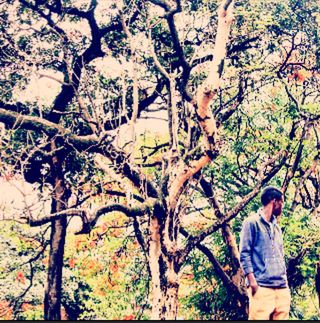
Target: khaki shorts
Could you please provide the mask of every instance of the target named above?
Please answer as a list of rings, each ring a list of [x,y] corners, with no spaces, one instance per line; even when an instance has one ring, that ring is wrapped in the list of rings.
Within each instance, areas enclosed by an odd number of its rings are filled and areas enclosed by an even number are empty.
[[[262,287],[260,285],[257,291],[252,297],[251,287],[248,288],[249,304],[249,320],[287,320],[289,317],[289,313],[291,300],[290,289],[288,288],[276,288]]]

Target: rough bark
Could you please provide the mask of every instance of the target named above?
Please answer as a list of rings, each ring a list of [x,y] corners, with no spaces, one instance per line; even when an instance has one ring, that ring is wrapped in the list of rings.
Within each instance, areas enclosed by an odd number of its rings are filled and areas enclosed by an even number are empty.
[[[152,217],[150,223],[149,262],[150,266],[152,285],[152,293],[153,297],[152,302],[152,313],[151,318],[154,320],[173,320],[177,318],[178,304],[178,292],[179,288],[178,271],[176,261],[176,257],[170,253],[164,251],[164,231],[165,225],[164,223],[165,211],[162,207],[156,206]]]
[[[50,245],[48,269],[47,284],[45,292],[44,307],[44,316],[45,320],[61,320],[61,305],[62,283],[63,260],[67,223],[67,217],[63,217],[59,219],[52,220],[51,229]],[[51,209],[53,213],[62,211],[66,209],[67,201],[67,193],[64,186],[62,170],[61,169],[61,161],[56,155],[52,159],[52,165],[55,178],[54,183],[54,190]],[[55,150],[55,144],[52,142],[52,149]]]
[[[61,320],[61,302],[62,280],[63,258],[66,232],[67,222],[67,218],[63,218],[56,220],[52,221],[51,230],[51,238],[48,271],[47,282],[47,286],[45,291],[44,310],[44,316],[45,320]]]

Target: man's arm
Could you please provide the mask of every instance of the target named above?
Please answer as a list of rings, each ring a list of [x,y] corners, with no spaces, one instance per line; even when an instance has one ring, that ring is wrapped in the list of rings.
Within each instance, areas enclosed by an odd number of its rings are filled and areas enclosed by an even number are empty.
[[[252,296],[256,293],[259,287],[256,281],[253,270],[252,259],[252,251],[254,236],[254,228],[252,224],[248,221],[244,221],[241,232],[240,237],[240,262],[245,275],[248,279],[252,292]]]

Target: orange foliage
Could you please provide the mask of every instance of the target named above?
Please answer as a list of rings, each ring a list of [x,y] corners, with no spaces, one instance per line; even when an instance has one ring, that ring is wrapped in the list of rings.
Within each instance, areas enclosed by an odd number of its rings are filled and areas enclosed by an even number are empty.
[[[122,231],[118,228],[117,228],[113,230],[112,231],[110,234],[110,236],[115,237],[119,237],[119,236],[121,232]]]
[[[27,311],[33,308],[34,306],[29,303],[23,303],[21,306],[21,310],[23,311]]]
[[[113,263],[114,264],[111,264],[109,268],[112,273],[113,273],[117,272],[119,268],[117,264]]]
[[[26,279],[23,273],[24,272],[19,271],[17,274],[16,278],[18,282],[22,283],[23,284],[27,283],[26,282]]]
[[[135,319],[135,315],[133,314],[131,314],[126,316],[122,319],[125,320],[134,320]]]
[[[85,276],[88,275],[92,275],[97,273],[103,270],[104,267],[103,266],[101,263],[94,259],[85,259],[81,264],[80,268],[82,269],[81,274]]]
[[[61,320],[67,320],[68,322],[69,318],[66,311],[64,307],[62,307],[61,310]]]
[[[103,232],[107,229],[109,224],[107,223],[109,222],[105,222],[99,227],[101,228]]]
[[[205,224],[197,222],[192,225],[196,228],[196,229],[201,230],[203,229],[204,225]]]
[[[231,269],[229,265],[225,265],[227,266],[223,267],[223,270],[226,271],[227,271]]]
[[[295,70],[294,73],[288,76],[288,80],[297,80],[299,82],[303,82],[303,81],[311,76],[312,76],[312,72],[305,70]]]
[[[90,247],[94,248],[97,244],[98,243],[94,240],[93,239],[90,243]]]
[[[0,318],[4,319],[5,320],[13,320],[13,312],[10,306],[10,303],[6,301],[2,302],[0,302]]]
[[[108,294],[102,289],[100,288],[95,290],[95,294],[101,296],[105,296]]]
[[[113,290],[116,284],[112,281],[110,277],[108,277],[106,284],[107,284],[107,288],[111,290]]]
[[[48,265],[49,261],[49,257],[47,257],[43,259],[42,262],[44,265]]]
[[[79,250],[83,249],[83,244],[85,241],[79,238],[75,240],[75,246],[77,251],[81,251]]]
[[[135,247],[139,247],[139,243],[136,239],[135,241],[134,239],[133,244]]]
[[[83,194],[84,193],[88,194],[90,193],[92,189],[92,185],[89,183],[85,183],[82,187]]]
[[[194,274],[192,273],[188,273],[190,274],[183,274],[182,278],[185,279],[192,280],[194,278]]]
[[[69,260],[69,264],[70,268],[74,268],[76,263],[74,258],[72,258]]]

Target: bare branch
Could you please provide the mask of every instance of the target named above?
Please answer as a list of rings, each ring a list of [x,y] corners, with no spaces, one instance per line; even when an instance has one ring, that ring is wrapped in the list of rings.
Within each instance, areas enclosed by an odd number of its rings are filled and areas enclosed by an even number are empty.
[[[116,211],[124,213],[127,217],[133,217],[133,218],[137,217],[142,216],[151,211],[154,206],[155,202],[156,201],[146,201],[144,204],[138,207],[128,207],[124,205],[120,204],[115,204],[103,206],[96,210],[93,214],[88,217],[82,218],[84,219],[83,226],[82,230],[76,234],[80,234],[89,233],[98,221],[99,217],[108,213]]]
[[[294,176],[299,164],[302,157],[302,153],[304,146],[304,142],[307,136],[308,131],[311,126],[310,122],[306,122],[302,130],[301,138],[300,138],[298,147],[293,164],[288,168],[285,179],[284,179],[281,190],[282,190],[283,194],[285,194],[288,188],[290,182]]]
[[[161,7],[162,8],[167,12],[171,10],[171,6],[169,4],[166,0],[150,0],[148,1],[156,5]]]

